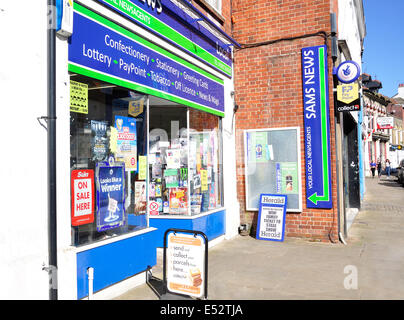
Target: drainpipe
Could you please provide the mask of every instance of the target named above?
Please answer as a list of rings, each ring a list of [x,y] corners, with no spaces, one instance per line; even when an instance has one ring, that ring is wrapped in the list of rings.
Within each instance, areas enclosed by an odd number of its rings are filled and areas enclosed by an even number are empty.
[[[47,45],[47,129],[47,150],[48,194],[48,244],[49,266],[49,277],[50,283],[49,296],[50,300],[58,300],[57,281],[57,235],[56,212],[56,59],[56,0],[48,0],[48,16]]]
[[[345,209],[344,193],[340,191],[340,184],[342,184],[344,191],[344,181],[345,181],[343,172],[342,173],[342,179],[340,179],[339,174],[339,167],[343,171],[343,166],[344,138],[343,116],[342,112],[338,114],[334,111],[334,124],[336,147],[335,145],[336,153],[336,169],[337,191],[337,206],[338,228],[338,233],[339,239],[343,244],[347,245],[343,235],[347,236],[346,207]],[[333,70],[335,70],[335,64],[338,59],[339,54],[338,51],[338,47],[336,33],[332,36],[333,50]],[[338,103],[335,97],[335,93],[337,89],[338,79],[334,73],[333,78],[334,106],[335,109]],[[341,143],[341,148],[342,152],[339,155],[338,148],[338,140],[337,129],[338,125],[340,127]],[[330,15],[332,20],[332,25],[336,25],[336,17],[334,13]],[[343,224],[341,227],[341,210],[342,210],[343,220]],[[340,202],[342,198],[342,208]],[[335,26],[333,30],[336,30]]]
[[[330,13],[331,35],[331,54],[332,58],[333,78],[333,89],[334,111],[334,120],[335,142],[336,165],[337,199],[337,210],[338,230],[338,234],[339,238],[342,243],[346,244],[346,243],[341,231],[341,225],[340,221],[341,217],[340,209],[341,211],[340,203],[340,199],[344,196],[340,194],[340,184],[344,181],[340,181],[339,174],[339,166],[342,165],[342,161],[338,152],[338,137],[337,133],[338,119],[335,109],[337,105],[337,100],[335,97],[335,92],[337,89],[336,84],[337,86],[338,82],[336,75],[334,73],[335,68],[335,64],[338,59],[339,54],[338,50],[337,25],[337,17],[335,13]],[[342,140],[343,144],[343,128],[341,128]],[[346,220],[344,217],[344,226]],[[345,207],[344,209],[344,216],[345,214]]]

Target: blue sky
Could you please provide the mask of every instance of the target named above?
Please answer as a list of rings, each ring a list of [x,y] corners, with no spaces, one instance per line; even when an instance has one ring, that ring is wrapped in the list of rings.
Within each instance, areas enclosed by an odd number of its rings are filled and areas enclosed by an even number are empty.
[[[383,87],[379,92],[390,97],[396,94],[399,83],[404,83],[404,0],[363,0],[367,33],[364,42],[364,49],[362,69],[363,72],[371,75],[372,79],[376,79],[382,82]]]

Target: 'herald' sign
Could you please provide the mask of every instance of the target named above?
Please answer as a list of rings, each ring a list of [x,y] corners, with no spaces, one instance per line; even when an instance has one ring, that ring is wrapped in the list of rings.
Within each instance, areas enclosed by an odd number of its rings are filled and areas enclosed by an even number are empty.
[[[94,170],[72,170],[71,177],[71,198],[72,202],[71,207],[71,220],[72,226],[77,226],[94,222]]]
[[[306,188],[306,203],[308,208],[332,208],[331,189],[330,137],[329,108],[328,76],[327,57],[327,50],[326,46],[316,46],[312,47],[307,47],[302,49],[302,70],[303,92],[304,116],[305,138]]]
[[[284,240],[285,227],[286,215],[287,199],[287,195],[271,194],[261,194],[260,197],[258,217],[257,226],[256,238],[260,240],[280,241]]]

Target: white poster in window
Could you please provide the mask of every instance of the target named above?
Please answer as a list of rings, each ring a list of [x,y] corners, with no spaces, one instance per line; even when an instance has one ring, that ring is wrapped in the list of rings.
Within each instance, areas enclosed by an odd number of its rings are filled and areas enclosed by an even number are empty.
[[[168,149],[166,153],[167,168],[174,169],[179,169],[180,167],[181,161],[181,150],[179,149]]]
[[[197,148],[196,141],[194,140],[190,140],[189,151],[189,160],[188,158],[189,163],[189,167],[192,168],[196,168],[196,158]]]

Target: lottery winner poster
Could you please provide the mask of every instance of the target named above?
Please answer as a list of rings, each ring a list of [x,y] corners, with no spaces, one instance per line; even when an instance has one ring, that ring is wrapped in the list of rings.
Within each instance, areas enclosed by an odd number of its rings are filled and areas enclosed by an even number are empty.
[[[110,166],[105,163],[97,163],[96,171],[97,187],[97,230],[98,232],[122,226],[125,224],[124,199],[124,175],[125,169],[123,165]]]

